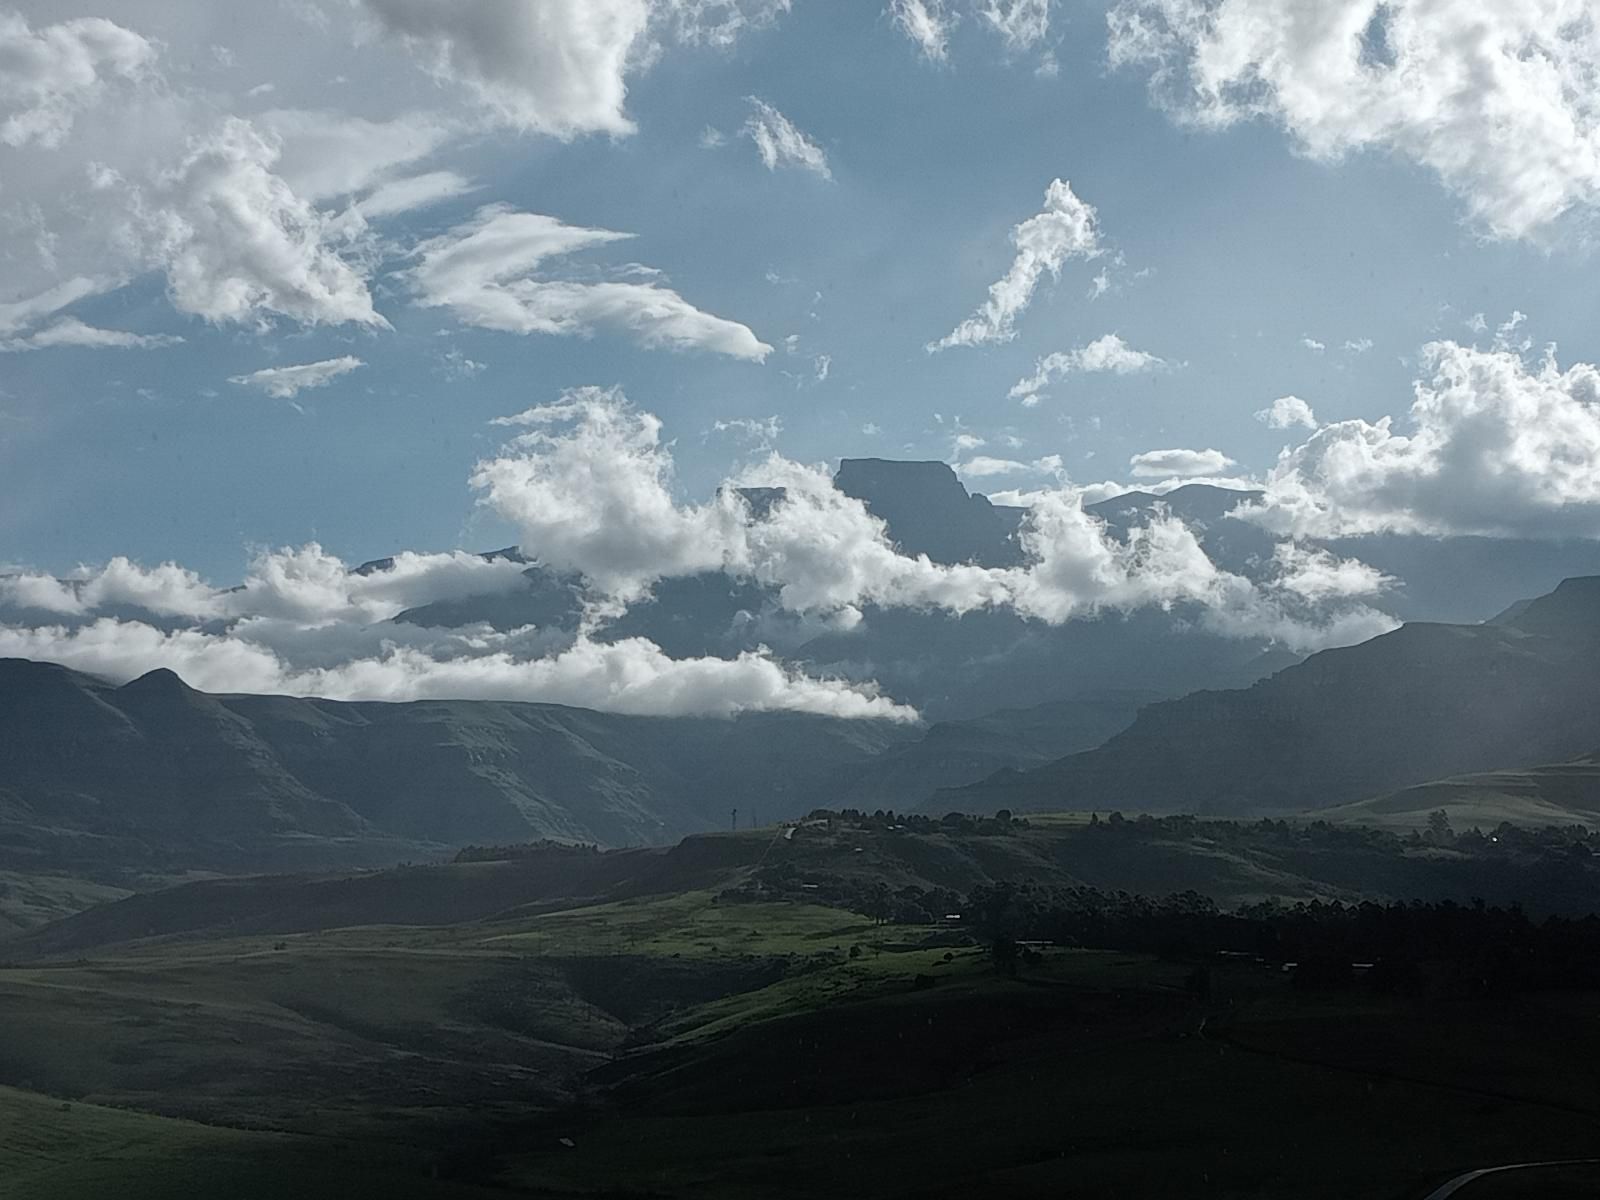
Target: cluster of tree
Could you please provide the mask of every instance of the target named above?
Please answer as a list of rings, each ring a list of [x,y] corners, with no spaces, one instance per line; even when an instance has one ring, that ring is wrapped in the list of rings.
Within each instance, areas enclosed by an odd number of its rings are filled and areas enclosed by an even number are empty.
[[[598,846],[588,843],[571,843],[548,839],[541,839],[533,842],[493,846],[468,845],[457,852],[452,861],[456,863],[475,863],[520,860],[559,854],[590,856],[602,853]]]
[[[840,810],[814,809],[804,819],[804,823],[825,822],[832,828],[868,832],[911,832],[925,834],[944,833],[985,836],[1005,835],[1029,826],[1027,819],[1015,817],[1008,809],[1001,809],[991,816],[951,812],[939,817],[913,813],[898,814],[893,810],[875,810],[871,813],[848,808]]]
[[[1289,845],[1323,849],[1366,850],[1396,853],[1426,845],[1446,846],[1471,855],[1487,857],[1566,856],[1585,858],[1600,853],[1600,833],[1579,825],[1530,828],[1504,823],[1487,832],[1477,827],[1457,833],[1442,810],[1431,814],[1428,829],[1401,834],[1364,825],[1334,824],[1324,820],[1299,821],[1265,818],[1252,821],[1208,819],[1186,814],[1126,816],[1114,810],[1103,816],[1092,812],[1086,830],[1095,835],[1154,840],[1206,840],[1228,844]],[[991,836],[1009,834],[1029,827],[1029,822],[1003,809],[991,816],[954,812],[938,816],[881,809],[870,812],[850,808],[839,810],[815,809],[806,816],[805,822],[827,822],[831,828],[875,833],[894,832]]]
[[[1447,965],[1455,979],[1485,991],[1504,992],[1531,988],[1600,986],[1600,917],[1531,919],[1519,908],[1450,902],[1394,904],[1262,903],[1224,912],[1209,898],[1189,890],[1160,899],[1090,888],[1001,883],[974,888],[961,912],[975,936],[997,946],[1039,939],[1062,945],[1156,953],[1171,957],[1247,955],[1268,963],[1296,963],[1297,982],[1332,983],[1351,976],[1359,964],[1375,987],[1399,989],[1420,985],[1424,964]],[[996,959],[1012,957],[1001,948]]]
[[[1360,970],[1370,985],[1387,991],[1419,987],[1427,970],[1446,969],[1453,981],[1490,994],[1549,987],[1600,987],[1600,917],[1532,919],[1520,908],[1456,902],[1254,904],[1227,911],[1199,892],[1185,891],[1160,898],[1085,887],[1003,882],[976,886],[965,896],[944,888],[899,887],[867,878],[816,873],[783,863],[760,868],[744,883],[721,893],[724,902],[788,899],[841,907],[884,923],[914,925],[949,924],[993,949],[997,967],[1012,972],[1035,956],[1028,943],[1149,953],[1181,959],[1239,955],[1270,964],[1295,964],[1296,982],[1320,987],[1346,980]]]
[[[1096,835],[1151,840],[1205,840],[1227,844],[1295,846],[1322,849],[1367,850],[1396,853],[1426,845],[1448,847],[1470,855],[1489,858],[1570,857],[1585,859],[1600,851],[1600,834],[1578,825],[1531,828],[1504,823],[1487,833],[1477,827],[1458,833],[1453,830],[1444,810],[1430,814],[1427,830],[1414,830],[1402,835],[1369,826],[1333,824],[1322,819],[1297,822],[1266,818],[1253,821],[1216,820],[1181,814],[1158,816],[1144,813],[1130,818],[1115,810],[1104,817],[1092,813],[1087,828]]]
[[[861,876],[809,871],[788,861],[757,868],[743,883],[720,892],[719,901],[732,903],[783,900],[800,901],[845,909],[868,917],[882,924],[928,925],[961,912],[965,897],[949,888],[923,888],[912,884],[893,889],[887,882]]]

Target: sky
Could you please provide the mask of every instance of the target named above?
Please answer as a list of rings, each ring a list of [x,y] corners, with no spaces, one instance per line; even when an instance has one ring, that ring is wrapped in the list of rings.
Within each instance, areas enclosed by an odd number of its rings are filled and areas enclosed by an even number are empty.
[[[672,572],[725,568],[814,598],[798,606],[833,621],[896,590],[908,604],[1012,604],[1032,616],[1196,594],[1136,563],[1106,571],[1107,549],[1060,513],[1079,582],[1045,602],[1035,575],[912,586],[866,525],[849,586],[803,578],[795,546],[707,529],[723,482],[800,477],[813,487],[845,455],[947,460],[972,489],[1062,513],[1119,489],[1205,478],[1267,488],[1253,518],[1285,539],[1285,595],[1310,567],[1304,538],[1377,532],[1600,537],[1600,421],[1593,219],[1600,204],[1600,28],[1592,1],[1202,0],[273,0],[245,6],[170,0],[0,2],[0,560],[12,578],[93,583],[124,558],[147,590],[163,565],[209,589],[413,550],[448,573],[471,551],[516,543],[589,579],[598,606],[628,604]],[[63,601],[0,627],[0,647],[48,655],[105,613]],[[165,620],[223,621],[232,654],[240,622],[284,615],[211,611],[206,601],[174,607]],[[289,662],[275,643],[278,674],[213,673],[264,687],[345,661]],[[381,621],[340,579],[336,611]],[[820,489],[811,516],[860,524]],[[526,645],[504,651],[512,666],[538,661]]]

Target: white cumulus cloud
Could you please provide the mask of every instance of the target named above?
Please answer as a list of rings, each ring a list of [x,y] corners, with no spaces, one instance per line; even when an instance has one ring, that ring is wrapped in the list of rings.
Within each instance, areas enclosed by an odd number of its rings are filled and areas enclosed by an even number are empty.
[[[1322,426],[1303,444],[1285,450],[1268,476],[1263,501],[1240,513],[1281,534],[1324,537],[1386,532],[1504,536],[1600,536],[1600,369],[1583,362],[1562,370],[1551,355],[1531,364],[1515,349],[1484,350],[1444,340],[1425,346],[1422,358],[1430,376],[1416,382],[1413,402],[1403,423],[1387,416],[1373,423],[1358,418]]]
[[[472,480],[486,505],[521,528],[523,545],[542,562],[562,571],[579,572],[603,594],[626,602],[641,598],[658,578],[723,569],[742,514],[735,499],[724,495],[707,505],[679,505],[672,492],[674,465],[669,450],[661,444],[661,420],[634,408],[619,391],[587,388],[567,393],[559,402],[535,407],[499,423],[525,429],[493,457],[477,464]]]
[[[382,34],[399,41],[436,78],[465,88],[497,119],[518,128],[566,138],[588,133],[630,134],[635,126],[625,112],[626,74],[645,48],[651,12],[648,0],[358,0]]]
[[[1275,547],[1274,562],[1281,573],[1280,586],[1307,601],[1318,603],[1328,600],[1376,596],[1394,586],[1397,581],[1370,565],[1353,558],[1341,558],[1325,550],[1292,542],[1284,542]]]
[[[362,273],[338,254],[338,234],[330,218],[297,194],[274,170],[280,146],[245,121],[229,118],[209,134],[192,140],[180,164],[159,174],[151,189],[130,188],[126,179],[103,177],[102,189],[131,190],[133,205],[122,236],[146,265],[163,271],[174,307],[213,322],[258,322],[266,315],[280,315],[306,325],[352,323],[386,328],[388,323],[375,309]]]
[[[1494,235],[1516,238],[1538,236],[1568,211],[1594,208],[1600,197],[1600,27],[1590,0],[1530,0],[1492,4],[1439,0],[1120,0],[1109,13],[1111,63],[1149,68],[1155,97],[1180,119],[1212,129],[1259,117],[1283,126],[1301,152],[1324,162],[1367,149],[1388,150],[1432,170],[1464,202],[1472,219]]]
[[[730,658],[673,659],[648,640],[636,637],[603,644],[584,634],[553,639],[532,628],[501,634],[485,629],[436,630],[388,622],[408,607],[515,590],[523,585],[523,563],[464,554],[404,554],[359,571],[315,545],[258,554],[240,588],[218,589],[173,563],[146,569],[122,557],[62,580],[35,573],[0,575],[0,655],[52,661],[122,682],[163,666],[203,689],[393,701],[444,698],[540,701],[634,714],[730,716],[745,710],[801,711],[850,718],[915,719],[915,711],[877,694],[873,687],[810,677],[760,650]],[[25,622],[28,613],[46,613],[43,621]]]
[[[1218,476],[1235,464],[1232,459],[1216,449],[1199,450],[1177,448],[1147,451],[1130,457],[1130,469],[1135,478],[1148,478]]]
[[[1311,611],[1302,589],[1256,584],[1216,568],[1182,522],[1163,515],[1119,541],[1084,506],[1085,492],[1064,483],[1026,496],[1031,513],[1021,535],[1028,562],[1012,569],[942,564],[898,552],[885,526],[861,501],[837,491],[829,471],[771,455],[729,478],[710,501],[695,504],[675,495],[673,459],[658,418],[634,408],[619,390],[581,389],[502,423],[527,430],[479,465],[474,480],[485,504],[520,528],[523,553],[582,577],[599,611],[609,614],[646,596],[660,579],[718,571],[772,588],[783,609],[848,622],[866,605],[938,610],[954,614],[1001,607],[1053,624],[1109,609],[1189,603],[1238,618],[1229,636],[1256,636],[1239,613],[1245,609],[1296,648],[1313,647],[1388,620],[1380,614],[1332,624],[1329,611]],[[1232,463],[1216,451],[1169,451],[1143,456],[1163,474],[1215,474]],[[738,492],[745,487],[782,488],[780,498],[754,513]],[[1009,475],[1012,460],[974,458],[960,470]],[[1060,475],[1061,460],[1050,455],[1027,468]]]
[[[973,478],[993,477],[1028,471],[1029,464],[1015,460],[979,455],[964,462],[957,464],[955,468],[961,475]]]
[[[1280,430],[1300,426],[1315,430],[1319,424],[1310,404],[1297,396],[1289,395],[1275,399],[1267,408],[1257,411],[1253,416],[1270,428]]]
[[[19,147],[31,143],[53,149],[67,138],[80,111],[100,101],[109,87],[120,81],[132,81],[144,74],[157,57],[156,47],[143,36],[101,17],[80,17],[33,29],[21,14],[0,12],[0,144]]]

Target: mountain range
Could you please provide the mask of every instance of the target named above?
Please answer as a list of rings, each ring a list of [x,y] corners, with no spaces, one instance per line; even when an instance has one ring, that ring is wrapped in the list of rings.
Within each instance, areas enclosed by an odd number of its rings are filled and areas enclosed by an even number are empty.
[[[796,817],[821,803],[838,801],[878,807],[911,804],[944,783],[980,779],[1003,765],[1034,765],[1095,745],[1131,722],[1144,696],[1126,693],[920,728],[885,721],[836,719],[805,714],[751,713],[734,719],[630,717],[554,705],[484,701],[346,702],[278,696],[206,695],[161,669],[121,686],[53,664],[0,660],[0,869],[163,874],[192,869],[255,870],[374,864],[437,855],[464,845],[550,838],[615,846],[665,843],[691,833],[740,825]]]
[[[1586,771],[1561,766],[1600,747],[1600,576],[1577,576],[1532,601],[1513,591],[1597,551],[1593,545],[1378,538],[1326,545],[1406,576],[1393,592],[1396,611],[1465,613],[1475,624],[1414,620],[1390,635],[1302,660],[1267,641],[1199,632],[1181,611],[1144,610],[1048,626],[996,611],[955,618],[927,612],[867,610],[862,630],[820,635],[780,612],[758,585],[713,575],[666,582],[604,636],[648,635],[673,654],[723,653],[765,641],[818,672],[879,681],[890,694],[917,704],[932,723],[921,728],[770,712],[732,719],[623,717],[546,704],[455,701],[384,704],[199,693],[165,670],[119,686],[53,665],[0,660],[0,870],[168,876],[190,870],[252,870],[389,863],[471,844],[551,838],[615,846],[658,844],[741,820],[791,818],[818,806],[909,809],[1084,808],[1247,814],[1331,809],[1405,824],[1436,799],[1496,794],[1480,811],[1558,812]],[[900,548],[945,562],[1016,563],[1021,512],[968,492],[947,464],[845,459],[836,482],[883,518]],[[1266,571],[1272,539],[1232,513],[1253,494],[1193,484],[1162,495],[1134,491],[1090,507],[1117,537],[1161,510],[1185,519],[1221,566],[1250,576]],[[578,585],[507,548],[491,555],[525,563],[524,590],[406,611],[400,622],[568,627],[582,610]],[[772,489],[750,492],[756,505],[780,499]]]
[[[1600,741],[1600,575],[1565,580],[1550,594],[1516,605],[1496,620],[1476,625],[1413,623],[1357,646],[1324,651],[1245,689],[1201,692],[1144,707],[1134,724],[1099,747],[1030,771],[1006,770],[974,786],[937,793],[930,807],[976,810],[1119,809],[1227,815],[1302,812],[1355,802],[1450,776],[1562,762],[1591,752]]]
[[[734,806],[775,816],[801,804],[826,773],[916,735],[891,722],[837,720],[801,714],[751,714],[734,720],[624,717],[553,705],[485,702],[349,703],[275,696],[209,695],[190,688],[171,672],[159,669],[120,687],[55,665],[0,659],[0,864],[107,864],[155,870],[185,867],[244,869],[392,861],[475,842],[556,838],[621,845],[672,840],[689,832],[728,826]]]
[[[697,832],[797,817],[816,807],[988,811],[1117,809],[1245,816],[1339,809],[1339,819],[1415,824],[1427,806],[1477,795],[1480,812],[1514,812],[1503,797],[1520,797],[1528,815],[1592,808],[1593,763],[1555,767],[1600,746],[1600,576],[1576,578],[1484,625],[1412,624],[1358,646],[1322,652],[1243,689],[1199,691],[1175,700],[1128,690],[917,727],[780,712],[731,719],[627,717],[553,705],[483,701],[379,703],[200,693],[163,669],[121,686],[47,663],[0,661],[0,869],[123,879],[204,870],[296,869],[385,863],[438,856],[460,846],[551,839],[616,846],[666,843]],[[1503,799],[1486,807],[1481,794],[1494,787]]]

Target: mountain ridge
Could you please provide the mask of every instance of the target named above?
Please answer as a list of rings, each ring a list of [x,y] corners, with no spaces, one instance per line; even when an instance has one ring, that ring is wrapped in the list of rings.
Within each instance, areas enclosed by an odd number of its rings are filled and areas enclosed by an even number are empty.
[[[0,869],[116,877],[119,883],[186,870],[290,870],[366,866],[442,855],[459,846],[547,838],[612,846],[667,843],[693,833],[727,828],[738,808],[741,823],[792,817],[841,798],[876,808],[904,805],[949,779],[976,780],[1002,764],[1034,764],[1098,742],[1129,723],[1144,695],[1128,694],[923,728],[795,713],[748,713],[734,718],[625,716],[554,704],[490,701],[351,702],[287,696],[203,693],[162,668],[120,686],[58,665],[0,658]]]
[[[1144,707],[1132,725],[1099,747],[1029,772],[1007,771],[964,789],[940,791],[932,807],[979,809],[1119,808],[1228,815],[1309,811],[1354,802],[1442,777],[1553,762],[1589,751],[1600,738],[1600,576],[1566,581],[1501,624],[1461,625],[1415,622],[1356,646],[1324,651],[1242,690],[1202,691]]]

